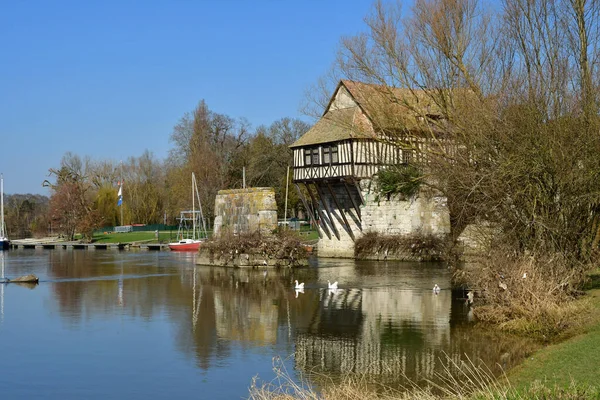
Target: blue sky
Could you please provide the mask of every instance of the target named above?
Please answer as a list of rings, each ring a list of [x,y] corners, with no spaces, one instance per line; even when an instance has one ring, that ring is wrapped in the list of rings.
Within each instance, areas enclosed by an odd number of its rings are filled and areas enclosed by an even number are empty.
[[[306,89],[325,73],[333,61],[339,38],[365,30],[363,19],[371,9],[372,1],[315,0],[293,1],[284,0],[110,1],[25,1],[3,2],[0,14],[0,172],[4,173],[6,193],[48,193],[41,185],[50,167],[57,167],[63,154],[68,151],[95,159],[119,160],[141,155],[146,148],[164,160],[170,147],[169,138],[172,128],[184,113],[193,109],[200,99],[204,99],[211,110],[237,118],[246,117],[254,127],[285,117],[305,118],[299,110]]]

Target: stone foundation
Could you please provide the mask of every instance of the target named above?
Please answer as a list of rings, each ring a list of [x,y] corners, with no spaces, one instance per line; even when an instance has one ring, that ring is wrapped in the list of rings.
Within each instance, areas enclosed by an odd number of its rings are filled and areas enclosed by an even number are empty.
[[[260,232],[262,234],[270,234],[277,229],[277,205],[275,199],[275,193],[273,188],[266,188],[261,187],[255,188],[224,190],[219,191],[215,201],[215,210],[214,235],[219,236],[223,231],[227,230],[235,234],[244,233]]]
[[[364,179],[360,187],[365,204],[360,206],[361,220],[357,216],[348,193],[342,183],[330,185],[350,225],[352,234],[356,240],[365,233],[370,231],[385,235],[400,235],[405,236],[428,235],[444,237],[450,233],[450,219],[445,197],[433,194],[430,190],[421,190],[419,194],[412,198],[405,199],[400,196],[393,196],[388,199],[378,199],[371,191],[369,185],[370,181]],[[330,208],[339,236],[339,240],[333,232],[330,239],[320,227],[322,236],[318,244],[318,253],[320,257],[354,258],[354,241],[347,230],[342,227],[341,211],[337,208],[330,193],[322,190],[322,195]],[[386,259],[412,259],[401,254],[396,255],[388,254]],[[351,195],[355,196],[355,202],[360,203],[357,187],[352,187]]]

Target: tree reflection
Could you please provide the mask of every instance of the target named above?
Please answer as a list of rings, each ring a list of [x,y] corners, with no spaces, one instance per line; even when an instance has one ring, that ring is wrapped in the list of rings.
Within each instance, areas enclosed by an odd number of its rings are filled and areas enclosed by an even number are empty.
[[[350,373],[367,374],[390,385],[402,383],[400,377],[405,376],[413,381],[432,380],[446,368],[453,368],[452,359],[457,365],[468,356],[472,360],[480,360],[497,372],[514,364],[530,351],[531,343],[474,329],[463,302],[453,299],[447,270],[434,266],[424,270],[423,265],[323,261],[320,266],[299,270],[254,270],[193,266],[190,262],[180,264],[164,256],[80,252],[49,252],[49,273],[60,314],[71,326],[77,327],[87,319],[102,315],[108,318],[122,315],[147,321],[166,318],[175,330],[174,339],[179,352],[195,360],[199,369],[208,370],[217,362],[231,357],[234,348],[246,351],[259,347],[274,346],[294,354],[295,367],[301,371],[335,377]],[[340,281],[340,289],[328,291],[326,281],[332,278]],[[305,291],[298,296],[293,283],[296,279],[306,283]],[[431,293],[435,281],[444,289],[439,294]]]

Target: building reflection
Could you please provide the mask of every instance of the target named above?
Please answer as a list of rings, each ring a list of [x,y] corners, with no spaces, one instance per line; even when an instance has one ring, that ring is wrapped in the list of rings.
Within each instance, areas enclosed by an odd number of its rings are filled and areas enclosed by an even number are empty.
[[[179,265],[151,255],[123,261],[118,258],[91,256],[84,253],[50,252],[49,274],[60,313],[74,327],[96,314],[136,317],[149,321],[165,316],[175,329],[174,340],[179,351],[193,359],[200,368],[207,369],[239,350],[268,346],[294,355],[295,368],[305,373],[316,373],[334,377],[352,373],[365,374],[392,385],[404,376],[412,381],[435,380],[446,369],[455,370],[457,365],[468,359],[486,364],[495,372],[511,366],[530,351],[532,345],[524,340],[498,336],[475,329],[468,319],[468,308],[450,292],[450,273],[438,266],[374,263],[355,263],[351,261],[325,261],[316,267],[299,270],[251,270],[211,267],[195,267],[188,263]],[[340,280],[340,289],[333,291],[327,289],[327,280]],[[304,293],[292,290],[295,279],[305,283]],[[436,282],[444,289],[438,295],[431,290]]]

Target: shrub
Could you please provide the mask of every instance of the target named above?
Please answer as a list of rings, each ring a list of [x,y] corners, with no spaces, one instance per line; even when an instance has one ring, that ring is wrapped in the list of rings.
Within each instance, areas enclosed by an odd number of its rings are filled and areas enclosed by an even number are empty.
[[[474,290],[475,294],[474,314],[479,321],[497,325],[503,330],[544,340],[550,340],[560,335],[578,323],[578,319],[588,307],[588,302],[573,302],[581,293],[589,266],[563,254],[542,255],[536,254],[507,256],[508,252],[497,249],[490,252],[489,256],[466,268],[456,271],[454,277],[455,284],[464,285]]]
[[[423,178],[421,171],[416,166],[409,164],[404,165],[399,165],[385,169],[380,170],[377,174],[376,187],[378,201],[380,196],[386,196],[389,200],[389,197],[396,194],[400,194],[407,198],[411,197],[418,192],[420,186]]]
[[[214,237],[202,244],[202,249],[208,251],[211,258],[220,259],[228,257],[232,258],[237,254],[247,254],[260,255],[266,258],[288,258],[291,260],[299,260],[306,259],[308,255],[298,236],[289,231],[284,230],[272,235],[261,235],[253,233],[233,234],[228,232],[224,233],[218,237]]]
[[[416,234],[408,236],[394,235],[385,235],[374,232],[368,232],[360,238],[356,240],[354,248],[355,258],[366,258],[372,256],[377,256],[382,259],[387,257],[388,254],[393,255],[398,255],[421,260],[438,260],[442,258],[445,243],[443,239],[433,235],[426,235]]]

